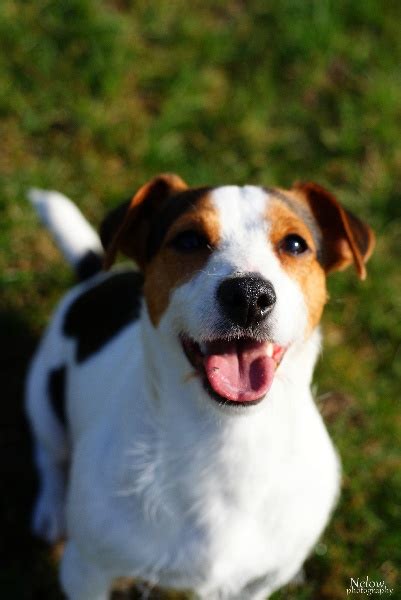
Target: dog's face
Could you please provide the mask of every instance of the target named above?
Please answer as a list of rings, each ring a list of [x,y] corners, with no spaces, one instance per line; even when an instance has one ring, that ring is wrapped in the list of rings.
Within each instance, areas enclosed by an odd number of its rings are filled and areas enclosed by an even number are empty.
[[[110,265],[117,251],[121,250],[137,262],[145,276],[144,293],[150,319],[154,327],[178,341],[183,355],[195,370],[211,397],[223,403],[248,406],[258,403],[266,396],[284,354],[295,343],[306,339],[318,325],[326,299],[326,272],[344,268],[354,262],[361,277],[365,276],[364,264],[373,249],[374,238],[370,229],[340,206],[331,194],[315,184],[300,184],[287,191],[249,186],[242,187],[232,186],[190,189],[176,176],[166,175],[156,178],[139,190],[130,203],[118,208],[104,221],[102,236],[107,252],[107,260]]]

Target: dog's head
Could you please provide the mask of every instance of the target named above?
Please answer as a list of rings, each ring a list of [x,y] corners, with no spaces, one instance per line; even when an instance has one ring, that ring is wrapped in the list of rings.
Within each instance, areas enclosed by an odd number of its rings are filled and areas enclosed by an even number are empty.
[[[101,237],[106,250],[106,267],[112,265],[119,250],[135,261],[145,275],[144,294],[150,320],[154,328],[173,339],[187,365],[191,364],[212,397],[226,404],[252,405],[264,398],[272,384],[275,372],[287,350],[293,345],[309,337],[318,324],[326,301],[326,274],[354,264],[360,279],[366,277],[365,264],[374,247],[374,236],[370,228],[341,206],[331,193],[314,183],[296,184],[289,190],[234,186],[190,188],[176,175],[161,175],[144,185],[131,200],[108,215],[101,228]]]

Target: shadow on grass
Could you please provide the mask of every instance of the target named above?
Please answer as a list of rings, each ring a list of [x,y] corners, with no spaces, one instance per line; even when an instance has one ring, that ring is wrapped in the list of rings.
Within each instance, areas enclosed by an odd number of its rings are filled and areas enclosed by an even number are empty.
[[[2,485],[0,500],[0,597],[10,600],[52,599],[57,600],[62,597],[58,589],[54,565],[50,556],[48,547],[30,536],[30,517],[37,486],[37,480],[32,458],[32,442],[24,412],[24,386],[26,370],[37,341],[28,323],[15,310],[0,310],[0,327],[2,343],[2,357],[0,361],[0,387],[2,394],[2,404],[0,416],[0,477]]]

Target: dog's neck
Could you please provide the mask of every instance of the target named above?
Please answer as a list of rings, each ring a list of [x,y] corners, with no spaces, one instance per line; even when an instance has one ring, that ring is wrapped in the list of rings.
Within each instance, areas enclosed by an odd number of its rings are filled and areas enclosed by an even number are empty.
[[[175,482],[174,489],[164,498],[165,510],[169,506],[172,511],[193,511],[201,496],[224,499],[228,494],[232,506],[251,503],[247,494],[263,481],[268,495],[281,478],[283,470],[288,469],[297,461],[310,430],[310,418],[314,410],[309,387],[314,364],[319,350],[320,336],[318,330],[299,347],[290,348],[280,366],[268,395],[258,406],[240,409],[241,415],[225,409],[210,397],[188,362],[177,339],[166,337],[153,327],[145,313],[141,319],[144,354],[141,362],[146,368],[140,368],[142,381],[135,384],[141,393],[141,405],[134,410],[130,404],[131,418],[125,414],[124,421],[125,437],[121,441],[130,456],[130,467],[124,474],[123,487],[137,486],[144,472],[151,470],[153,484],[147,484],[143,492],[153,503],[157,495],[153,485],[171,486],[171,481]],[[139,418],[140,428],[134,427]]]

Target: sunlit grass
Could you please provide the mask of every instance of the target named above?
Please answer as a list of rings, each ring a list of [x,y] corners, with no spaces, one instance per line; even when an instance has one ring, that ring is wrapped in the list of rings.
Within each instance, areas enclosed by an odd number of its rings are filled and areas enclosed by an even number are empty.
[[[378,246],[363,284],[350,272],[333,275],[329,283],[331,299],[323,319],[326,341],[316,377],[317,395],[343,462],[344,480],[341,501],[323,539],[307,564],[305,585],[280,592],[276,597],[302,600],[344,598],[350,576],[383,577],[396,588],[400,586],[401,459],[400,454],[401,420],[399,406],[401,366],[400,254],[401,124],[401,4],[394,2],[306,1],[284,0],[274,3],[261,0],[187,3],[183,1],[77,0],[3,0],[0,6],[0,119],[1,147],[0,306],[5,345],[13,349],[3,371],[16,419],[21,417],[21,384],[25,361],[58,298],[72,282],[72,276],[25,200],[26,189],[31,185],[57,189],[72,197],[92,222],[97,224],[108,207],[130,195],[143,181],[161,171],[176,171],[191,184],[248,182],[284,186],[298,179],[315,180],[331,188],[348,207],[370,222],[378,234]],[[7,566],[0,568],[0,580],[9,598],[57,597],[45,551],[30,541],[24,530],[32,484],[26,494],[23,471],[5,504],[7,538],[21,537]],[[9,447],[18,453],[20,443],[30,455],[16,421],[12,421]]]

